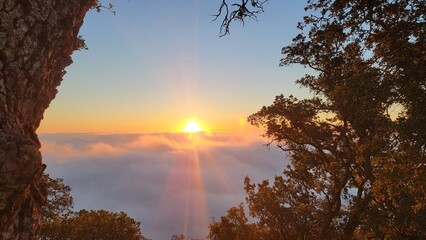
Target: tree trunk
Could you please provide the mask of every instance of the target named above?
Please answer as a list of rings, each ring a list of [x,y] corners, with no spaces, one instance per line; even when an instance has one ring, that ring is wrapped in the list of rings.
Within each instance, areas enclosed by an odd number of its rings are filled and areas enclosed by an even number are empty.
[[[83,44],[78,37],[78,32],[83,22],[83,18],[89,9],[96,4],[97,0],[0,0],[0,239],[37,239],[40,225],[40,206],[45,202],[47,192],[41,181],[41,177],[44,167],[39,149],[40,145],[36,132],[45,111],[57,93],[56,89],[65,73],[64,68],[72,63],[70,55]]]

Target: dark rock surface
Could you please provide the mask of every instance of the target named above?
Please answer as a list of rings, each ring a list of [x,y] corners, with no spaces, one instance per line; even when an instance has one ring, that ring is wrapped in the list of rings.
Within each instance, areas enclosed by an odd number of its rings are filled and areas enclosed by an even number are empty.
[[[40,220],[39,208],[46,198],[46,192],[40,181],[44,167],[39,149],[40,145],[36,132],[45,110],[56,95],[58,87],[65,73],[64,68],[72,63],[71,56],[72,52],[81,47],[82,42],[78,36],[78,32],[83,22],[84,17],[88,10],[96,4],[97,0],[0,0],[0,239],[36,239],[39,230]]]

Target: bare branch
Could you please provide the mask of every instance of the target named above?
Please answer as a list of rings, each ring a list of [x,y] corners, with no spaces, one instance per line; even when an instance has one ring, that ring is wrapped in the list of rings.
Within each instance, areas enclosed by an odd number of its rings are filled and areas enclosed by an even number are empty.
[[[212,15],[214,17],[213,21],[216,21],[220,16],[224,16],[220,27],[220,31],[219,36],[221,37],[226,35],[230,33],[230,26],[231,22],[236,21],[240,21],[244,24],[246,18],[252,19],[257,21],[257,15],[263,12],[264,10],[263,4],[269,0],[243,0],[239,3],[236,2],[229,5],[226,0],[222,0],[222,2],[218,10],[217,14]]]

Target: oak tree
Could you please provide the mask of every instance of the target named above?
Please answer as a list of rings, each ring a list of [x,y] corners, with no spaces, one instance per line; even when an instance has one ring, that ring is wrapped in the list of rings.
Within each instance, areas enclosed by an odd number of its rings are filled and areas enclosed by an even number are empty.
[[[293,96],[278,95],[272,105],[263,108],[248,119],[254,125],[265,128],[265,136],[273,141],[290,158],[290,163],[281,176],[277,176],[272,184],[267,181],[254,185],[246,178],[247,202],[251,216],[258,220],[257,224],[266,231],[263,236],[270,239],[426,239],[426,115],[424,110],[426,106],[426,2],[414,0],[393,1],[389,0],[372,1],[364,0],[309,0],[306,9],[308,15],[297,25],[301,31],[293,40],[291,45],[283,48],[284,57],[281,61],[281,65],[299,64],[314,70],[315,74],[309,74],[297,80],[297,84],[309,89],[313,96],[309,99],[299,99]]]
[[[42,184],[41,178],[44,168],[40,151],[40,143],[36,133],[44,112],[57,93],[57,89],[65,73],[64,68],[73,63],[70,54],[84,45],[78,33],[86,12],[100,3],[96,0],[53,0],[49,1],[41,0],[0,0],[0,238],[5,240],[12,239],[36,239],[40,228],[41,216],[40,211],[41,207],[46,200],[47,193]]]

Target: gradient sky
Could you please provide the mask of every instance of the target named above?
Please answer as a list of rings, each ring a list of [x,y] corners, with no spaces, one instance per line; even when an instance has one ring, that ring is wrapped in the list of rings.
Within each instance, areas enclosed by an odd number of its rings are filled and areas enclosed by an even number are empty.
[[[220,22],[212,22],[212,14],[216,13],[221,1],[217,0],[153,1],[137,0],[125,1],[111,1],[117,14],[113,15],[106,10],[100,13],[93,11],[89,12],[80,33],[84,37],[89,50],[75,52],[73,56],[74,63],[70,66],[59,89],[59,93],[46,112],[38,133],[70,132],[171,132],[180,130],[188,119],[195,118],[208,129],[223,131],[248,128],[240,123],[249,115],[257,111],[264,105],[270,105],[277,94],[301,96],[307,92],[294,85],[294,81],[307,71],[299,66],[280,68],[281,48],[290,42],[297,32],[295,25],[303,18],[305,1],[289,1],[273,0],[265,4],[265,13],[260,15],[257,22],[252,20],[247,21],[244,27],[236,21],[232,26],[230,36],[218,38]]]

